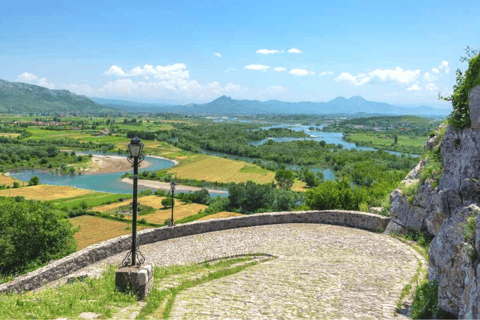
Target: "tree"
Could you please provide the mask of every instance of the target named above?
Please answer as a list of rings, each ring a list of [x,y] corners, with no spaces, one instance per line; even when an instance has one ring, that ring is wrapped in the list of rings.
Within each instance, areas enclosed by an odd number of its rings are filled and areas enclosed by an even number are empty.
[[[31,178],[28,183],[30,186],[33,185],[38,185],[39,183],[39,178],[38,176],[35,176],[31,177]]]
[[[161,202],[161,203],[164,208],[168,208],[171,207],[172,203],[172,198],[170,197],[168,197],[164,199]]]
[[[0,239],[0,252],[2,252],[2,257],[0,260],[0,271],[4,274],[12,274],[16,272],[24,272],[37,267],[52,260],[58,259],[76,251],[76,242],[73,236],[74,232],[72,223],[68,220],[60,217],[55,211],[54,207],[50,204],[37,201],[23,201],[17,202],[13,199],[9,198],[0,198],[0,230],[2,230],[2,235]]]
[[[318,185],[318,180],[317,182],[316,176],[313,172],[309,171],[305,174],[304,180],[308,187],[314,187]]]
[[[292,186],[294,182],[295,175],[292,171],[284,169],[282,169],[276,172],[275,179],[279,187],[285,190],[289,190]]]

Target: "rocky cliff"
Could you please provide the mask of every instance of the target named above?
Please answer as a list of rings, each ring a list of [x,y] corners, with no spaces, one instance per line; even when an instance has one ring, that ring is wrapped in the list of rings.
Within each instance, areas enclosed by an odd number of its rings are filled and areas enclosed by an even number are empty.
[[[480,210],[480,131],[473,128],[480,128],[480,117],[475,116],[480,110],[480,85],[472,90],[470,104],[472,127],[456,131],[449,126],[439,129],[436,136],[431,137],[425,142],[426,156],[407,176],[400,187],[391,194],[390,214],[392,219],[385,232],[397,231],[401,233],[408,229],[423,230],[434,236],[429,249],[429,265],[428,276],[431,281],[438,280],[438,307],[461,318],[480,318],[480,267],[479,263],[480,243],[480,219],[477,219],[477,214]]]

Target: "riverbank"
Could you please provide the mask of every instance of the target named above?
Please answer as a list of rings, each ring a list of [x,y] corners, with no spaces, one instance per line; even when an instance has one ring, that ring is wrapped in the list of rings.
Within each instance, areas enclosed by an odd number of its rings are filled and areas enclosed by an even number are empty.
[[[138,186],[143,186],[148,188],[159,189],[169,191],[171,190],[170,183],[168,182],[164,182],[148,180],[144,180],[140,179],[138,182]],[[183,185],[176,185],[175,190],[181,192],[187,192],[198,191],[202,190],[202,188]],[[211,189],[207,189],[209,193],[225,194],[229,193],[227,191],[223,190]],[[121,182],[127,183],[133,186],[133,179],[126,178],[122,178]]]
[[[91,167],[85,170],[81,173],[88,174],[99,174],[108,173],[123,172],[131,170],[132,166],[127,160],[127,157],[123,156],[105,155],[93,155],[91,161]],[[142,168],[147,168],[152,164],[148,161],[144,161],[140,164]]]

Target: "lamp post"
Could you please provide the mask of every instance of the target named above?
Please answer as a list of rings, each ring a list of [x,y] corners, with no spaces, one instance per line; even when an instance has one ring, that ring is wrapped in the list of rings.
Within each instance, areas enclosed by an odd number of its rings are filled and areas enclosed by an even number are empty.
[[[172,210],[171,217],[170,226],[173,226],[174,224],[173,212],[174,210],[174,193],[176,184],[174,180],[171,183],[172,200]]]
[[[132,226],[132,243],[131,252],[129,252],[125,258],[122,263],[124,266],[128,266],[131,261],[131,265],[134,266],[137,264],[137,255],[140,256],[138,260],[138,267],[145,261],[144,257],[138,249],[136,243],[136,235],[137,205],[138,207],[137,199],[138,177],[138,170],[139,164],[143,161],[144,157],[142,153],[144,145],[136,136],[131,141],[128,147],[130,155],[127,159],[132,165],[134,170],[133,181],[133,196],[132,209],[133,213]]]

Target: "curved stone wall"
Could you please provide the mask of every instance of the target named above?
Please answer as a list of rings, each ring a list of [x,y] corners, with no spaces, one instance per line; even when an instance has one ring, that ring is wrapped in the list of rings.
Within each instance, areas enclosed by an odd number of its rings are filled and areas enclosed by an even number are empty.
[[[363,212],[336,210],[320,211],[279,212],[256,214],[229,218],[198,221],[171,227],[164,227],[142,231],[137,234],[139,244],[141,245],[179,237],[229,229],[263,225],[293,223],[311,223],[330,224],[375,231],[384,231],[391,218]],[[130,250],[131,244],[131,236],[125,235],[90,246],[59,260],[55,261],[37,270],[16,278],[11,282],[0,285],[0,292],[15,292],[20,293],[25,290],[33,290],[47,283],[58,279],[96,262],[124,251]]]

